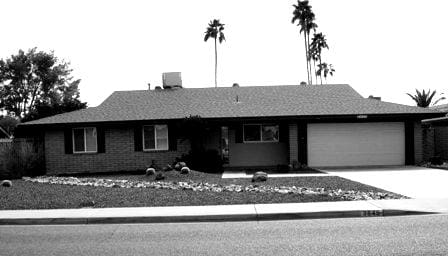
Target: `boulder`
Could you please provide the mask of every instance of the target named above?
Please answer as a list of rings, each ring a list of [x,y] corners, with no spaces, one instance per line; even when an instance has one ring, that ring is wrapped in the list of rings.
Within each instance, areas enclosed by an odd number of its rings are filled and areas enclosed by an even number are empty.
[[[263,182],[267,180],[268,176],[269,175],[265,172],[263,172],[259,171],[254,174],[252,178],[252,182]]]
[[[183,174],[189,174],[191,171],[188,167],[184,166],[183,168],[182,166],[180,173]]]
[[[4,187],[12,187],[12,182],[9,180],[4,180],[2,181],[1,181],[0,185]]]
[[[153,168],[151,167],[147,169],[146,172],[146,176],[156,175],[154,174],[156,174],[156,170]]]

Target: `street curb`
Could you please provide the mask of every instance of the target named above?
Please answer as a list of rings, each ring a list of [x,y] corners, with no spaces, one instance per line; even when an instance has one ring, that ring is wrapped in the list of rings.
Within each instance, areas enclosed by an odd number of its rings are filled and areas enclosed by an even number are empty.
[[[387,209],[389,210],[362,210],[340,211],[307,212],[285,213],[241,214],[225,215],[198,215],[176,216],[145,216],[123,217],[88,217],[66,218],[18,218],[0,219],[0,225],[64,225],[87,224],[121,224],[144,223],[168,223],[191,222],[223,222],[246,221],[258,221],[281,220],[306,219],[344,218],[379,217],[414,215],[436,214],[436,212],[429,212]]]

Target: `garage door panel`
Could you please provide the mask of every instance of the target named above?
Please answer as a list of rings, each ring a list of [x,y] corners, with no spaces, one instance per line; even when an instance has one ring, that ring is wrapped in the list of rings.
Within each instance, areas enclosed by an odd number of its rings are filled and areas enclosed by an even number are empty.
[[[353,166],[376,165],[403,165],[405,160],[404,145],[405,141],[404,134],[404,125],[401,121],[391,123],[326,123],[308,124],[308,164],[311,166]]]

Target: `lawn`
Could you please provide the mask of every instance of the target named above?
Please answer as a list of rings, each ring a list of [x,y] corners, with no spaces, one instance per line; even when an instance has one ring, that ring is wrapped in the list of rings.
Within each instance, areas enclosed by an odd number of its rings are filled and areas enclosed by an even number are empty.
[[[78,208],[86,206],[101,207],[128,207],[161,206],[208,205],[233,204],[278,203],[336,201],[345,200],[341,197],[325,195],[309,194],[290,194],[247,192],[223,192],[161,189],[147,188],[133,188],[78,186],[36,183],[22,180],[13,180],[13,187],[0,187],[0,209],[45,209],[68,208]],[[394,194],[380,189],[338,177],[328,176],[320,177],[269,178],[268,181],[256,184],[262,186],[280,187],[289,186],[316,188],[351,190],[363,192],[386,192],[394,196]],[[165,182],[205,182],[225,186],[232,184],[244,186],[254,185],[250,179],[221,179],[221,174],[216,174],[193,172],[187,175],[182,175],[175,171],[165,172]],[[93,178],[138,181],[154,181],[154,176],[121,174],[119,175],[101,175],[89,176]]]

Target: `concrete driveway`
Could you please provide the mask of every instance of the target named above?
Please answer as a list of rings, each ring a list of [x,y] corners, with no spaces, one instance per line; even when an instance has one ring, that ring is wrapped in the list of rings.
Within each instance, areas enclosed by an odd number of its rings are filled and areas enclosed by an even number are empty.
[[[347,168],[343,169],[339,168],[335,169],[329,168],[321,168],[320,170],[324,171],[332,175],[338,176],[355,181],[407,196],[413,198],[448,198],[448,170],[444,170],[410,166],[399,166],[397,167],[375,167]]]

